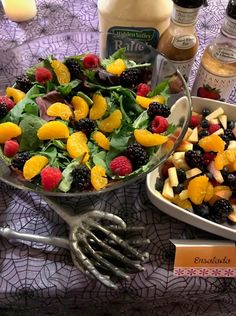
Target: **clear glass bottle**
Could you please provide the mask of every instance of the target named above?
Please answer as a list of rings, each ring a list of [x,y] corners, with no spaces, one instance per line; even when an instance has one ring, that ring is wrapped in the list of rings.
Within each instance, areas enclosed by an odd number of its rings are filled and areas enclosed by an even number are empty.
[[[173,8],[172,0],[118,0],[98,0],[99,31],[104,34],[101,38],[101,51],[103,50],[107,42],[107,38],[106,33],[111,33],[116,34],[121,37],[126,36],[135,40],[147,43],[155,48],[157,48],[159,37],[168,26],[170,22],[170,19]],[[113,41],[114,36],[108,37],[109,45],[114,46],[111,50],[115,51],[119,48],[118,44]]]
[[[236,84],[236,0],[230,0],[227,7],[220,33],[217,37],[211,44],[207,46],[203,54],[198,72],[192,88],[191,94],[196,96],[219,100],[228,100],[231,93]]]
[[[187,81],[190,72],[195,59],[196,54],[198,49],[198,39],[197,34],[195,30],[195,25],[197,21],[198,13],[201,6],[205,2],[202,0],[173,0],[174,4],[174,7],[170,24],[166,31],[162,35],[159,42],[158,46],[158,50],[171,60],[180,71],[186,80]]]

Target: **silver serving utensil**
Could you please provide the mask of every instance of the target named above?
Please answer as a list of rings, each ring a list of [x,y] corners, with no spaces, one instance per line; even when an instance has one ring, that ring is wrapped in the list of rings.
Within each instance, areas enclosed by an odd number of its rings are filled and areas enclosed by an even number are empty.
[[[150,242],[148,239],[136,238],[128,238],[130,233],[140,233],[145,227],[133,227],[127,228],[126,224],[121,218],[116,215],[98,210],[94,210],[75,215],[70,211],[63,208],[55,198],[42,196],[45,201],[70,227],[69,239],[50,236],[42,236],[17,232],[9,228],[0,228],[0,235],[8,239],[19,239],[48,244],[69,249],[71,253],[72,259],[75,266],[85,273],[92,276],[108,287],[116,289],[117,285],[110,279],[110,275],[114,275],[121,278],[129,279],[129,275],[126,271],[140,271],[144,270],[141,264],[149,257],[147,252],[142,253],[137,249]]]

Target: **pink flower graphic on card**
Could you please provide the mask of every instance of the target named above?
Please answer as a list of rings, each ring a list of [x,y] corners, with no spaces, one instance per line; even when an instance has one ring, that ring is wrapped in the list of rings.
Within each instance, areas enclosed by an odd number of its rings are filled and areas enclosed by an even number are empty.
[[[207,268],[203,268],[199,270],[198,274],[202,276],[206,276],[209,275],[209,270]]]
[[[188,270],[187,268],[186,275],[193,276],[191,275],[196,275],[196,271],[197,273],[196,269],[192,268],[189,268]]]
[[[224,276],[229,277],[236,276],[236,271],[233,271],[235,270],[228,268],[230,269],[225,270],[224,272]]]
[[[223,275],[222,270],[220,269],[214,269],[211,271],[211,275],[213,276],[217,276],[215,277]]]
[[[176,268],[178,269],[174,269],[174,275],[180,276],[185,274],[185,270],[182,268]]]

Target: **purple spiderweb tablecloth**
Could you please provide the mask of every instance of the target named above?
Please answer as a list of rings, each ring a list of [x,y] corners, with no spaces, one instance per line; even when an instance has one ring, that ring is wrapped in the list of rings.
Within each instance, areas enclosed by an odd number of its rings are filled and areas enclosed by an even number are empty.
[[[146,271],[132,276],[130,281],[120,282],[118,291],[108,289],[83,274],[73,267],[69,252],[62,249],[35,243],[10,242],[0,237],[0,315],[70,315],[215,315],[235,315],[236,283],[234,279],[193,277],[174,277],[172,272],[174,251],[169,238],[195,238],[199,237],[212,238],[216,237],[173,219],[156,209],[148,200],[144,182],[104,194],[98,198],[62,200],[62,202],[70,205],[73,210],[84,208],[88,205],[118,214],[130,223],[143,223],[146,227],[143,235],[151,239],[151,243],[147,249],[150,253],[150,260],[145,265]],[[0,50],[14,51],[14,47],[39,37],[49,36],[75,30],[94,32],[98,30],[97,9],[97,0],[81,1],[77,0],[37,0],[38,14],[37,19],[27,23],[16,24],[6,19],[0,10]],[[48,235],[52,234],[62,236],[67,234],[67,228],[63,222],[37,195],[28,193],[14,189],[0,182],[0,225],[8,225],[18,231]],[[206,44],[213,39],[219,30],[227,1],[223,0],[210,1],[208,8],[202,9],[197,25],[200,44],[198,55],[192,73],[193,77],[196,72],[200,57]],[[0,75],[4,74],[6,83],[9,79],[7,70],[11,67],[10,60],[6,64],[7,56],[1,53],[2,59],[0,63]],[[236,100],[235,90],[231,96],[231,101]]]

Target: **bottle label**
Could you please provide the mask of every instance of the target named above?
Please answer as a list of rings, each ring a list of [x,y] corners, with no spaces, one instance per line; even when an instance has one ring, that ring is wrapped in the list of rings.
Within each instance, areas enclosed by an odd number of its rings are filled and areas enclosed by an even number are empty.
[[[218,100],[227,101],[233,88],[236,83],[236,76],[228,77],[226,77],[218,76],[209,72],[204,68],[202,64],[201,64],[199,69],[194,83],[192,89],[191,94],[196,96],[213,99]]]
[[[178,49],[189,49],[195,46],[197,41],[196,37],[192,35],[183,35],[181,36],[175,36],[173,39],[173,46],[177,48]]]
[[[189,75],[193,65],[195,58],[191,58],[193,59],[186,60],[181,62],[182,61],[175,61],[171,60],[172,62],[175,66],[181,73],[186,81],[188,81]]]
[[[172,19],[176,22],[180,24],[195,24],[197,20],[199,10],[199,6],[198,8],[185,8],[175,5],[173,11],[172,15]]]
[[[158,44],[160,33],[159,35],[159,31],[154,28],[150,27],[145,28],[143,27],[132,27],[112,26],[108,31],[106,49],[107,57],[122,47],[126,47],[126,52],[129,57],[132,58],[132,54],[135,55],[140,54],[144,55],[145,53],[147,54],[146,50],[148,50],[147,46],[142,44],[144,43],[156,49]]]
[[[236,21],[233,19],[227,16],[224,19],[222,26],[222,32],[226,35],[233,36],[231,37],[236,37]]]
[[[223,47],[219,45],[215,46],[214,45],[212,52],[212,56],[216,59],[224,63],[235,63],[236,61],[236,48],[232,47]]]

